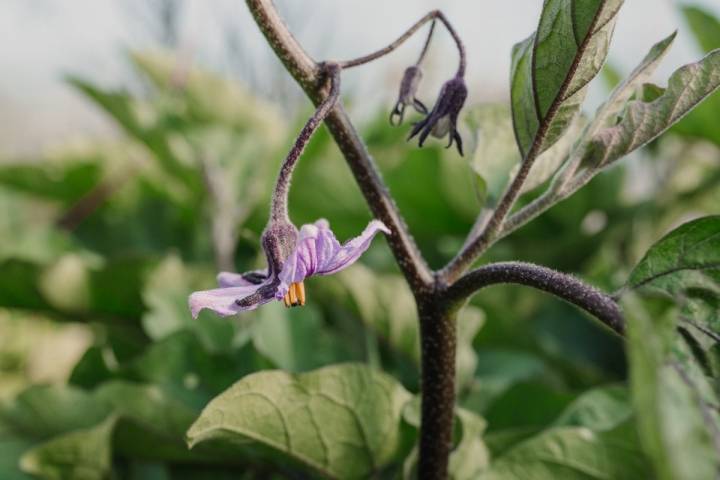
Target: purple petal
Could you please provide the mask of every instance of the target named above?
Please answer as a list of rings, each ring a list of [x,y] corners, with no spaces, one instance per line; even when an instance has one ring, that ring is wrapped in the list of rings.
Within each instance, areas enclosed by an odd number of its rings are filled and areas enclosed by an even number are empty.
[[[265,284],[259,285],[255,285],[221,288],[195,292],[191,294],[188,301],[192,316],[196,318],[201,310],[205,309],[209,309],[221,316],[229,316],[244,311],[252,310],[265,303],[269,302],[274,297],[264,298],[249,307],[241,307],[237,305],[236,301],[244,298],[254,293]]]
[[[228,287],[233,287],[256,286],[260,283],[264,283],[265,282],[253,282],[244,277],[248,276],[267,277],[268,271],[267,269],[263,269],[252,271],[242,274],[227,272],[220,272],[217,276],[218,285],[223,288]]]
[[[312,275],[326,275],[338,272],[355,262],[368,248],[373,237],[379,230],[389,234],[390,230],[380,221],[374,220],[370,222],[361,235],[341,245],[331,230],[327,221],[322,219],[311,225],[305,225],[301,228],[296,250],[288,257],[279,276],[281,283],[276,293],[276,298],[282,299],[291,283],[304,281],[303,279]]]

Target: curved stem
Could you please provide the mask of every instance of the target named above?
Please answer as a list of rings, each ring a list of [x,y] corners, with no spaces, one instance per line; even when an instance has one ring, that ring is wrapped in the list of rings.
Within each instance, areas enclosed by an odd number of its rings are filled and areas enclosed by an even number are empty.
[[[430,28],[421,52],[415,64],[417,67],[421,64],[425,57],[429,48],[433,35],[436,24],[435,18],[431,23]]]
[[[595,317],[612,330],[620,335],[624,335],[625,327],[624,318],[618,305],[612,298],[592,286],[573,276],[556,271],[549,268],[522,262],[500,262],[483,266],[466,274],[447,289],[446,293],[448,301],[457,306],[463,303],[466,299],[479,290],[490,285],[505,283],[526,285],[536,289],[550,293],[582,309]]]
[[[387,225],[392,232],[388,237],[388,243],[404,276],[414,291],[428,290],[433,282],[432,274],[409,233],[406,225],[387,189],[375,164],[342,106],[342,102],[338,101],[327,117],[325,122],[350,167],[361,190],[374,216]],[[320,68],[308,55],[289,31],[287,26],[279,15],[271,0],[246,0],[247,5],[257,24],[266,39],[288,71],[302,87],[316,105],[323,100],[321,80],[319,73]]]
[[[422,60],[428,47],[433,30],[435,19],[439,19],[443,24],[451,35],[457,46],[459,57],[459,64],[457,72],[457,76],[464,76],[466,68],[466,56],[464,44],[452,25],[442,12],[438,10],[433,10],[424,16],[414,24],[404,33],[397,39],[388,45],[370,54],[355,59],[339,62],[341,68],[346,69],[362,65],[373,61],[394,51],[406,41],[426,23],[433,19],[433,26],[430,31],[418,63]]]
[[[303,127],[280,169],[276,183],[271,205],[271,221],[288,221],[288,196],[292,173],[297,162],[310,138],[335,105],[339,97],[340,87],[340,68],[335,64],[329,63],[324,65],[323,70],[330,78],[330,92]]]

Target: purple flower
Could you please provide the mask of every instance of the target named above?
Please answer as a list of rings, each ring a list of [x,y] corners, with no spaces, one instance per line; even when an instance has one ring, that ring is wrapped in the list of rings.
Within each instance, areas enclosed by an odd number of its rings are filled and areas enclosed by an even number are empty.
[[[459,153],[463,156],[462,139],[457,131],[457,121],[459,113],[463,106],[467,96],[467,88],[462,76],[457,76],[443,84],[436,103],[429,115],[415,124],[408,138],[408,141],[420,133],[418,145],[422,147],[429,134],[440,139],[448,134],[449,138],[448,149],[455,142]]]
[[[379,220],[372,220],[359,236],[341,245],[331,230],[327,221],[322,219],[312,224],[303,225],[299,232],[291,225],[294,232],[284,224],[280,225],[283,231],[273,231],[279,225],[271,225],[263,235],[263,247],[268,258],[268,269],[252,271],[241,274],[223,272],[218,275],[219,289],[195,292],[189,297],[189,304],[192,315],[195,319],[202,309],[210,309],[222,316],[232,315],[242,311],[252,310],[273,300],[283,301],[287,307],[305,305],[304,279],[316,275],[329,275],[340,271],[355,262],[367,249],[375,234],[379,231],[389,234],[390,230]]]
[[[419,100],[416,97],[417,90],[422,76],[422,71],[417,65],[406,68],[401,84],[398,100],[393,110],[390,115],[390,121],[391,125],[399,125],[402,123],[406,106],[413,106],[417,112],[427,115],[428,111],[427,107]]]

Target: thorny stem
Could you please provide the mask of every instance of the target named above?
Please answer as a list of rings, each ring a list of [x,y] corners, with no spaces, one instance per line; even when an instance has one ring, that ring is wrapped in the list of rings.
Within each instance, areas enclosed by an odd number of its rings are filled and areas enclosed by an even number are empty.
[[[419,20],[397,39],[385,47],[370,54],[355,59],[339,62],[341,68],[346,69],[362,65],[375,60],[392,52],[400,46],[406,41],[420,28],[426,23],[431,20],[433,21],[429,34],[417,64],[421,62],[428,48],[432,35],[436,18],[441,21],[453,38],[458,50],[459,58],[459,64],[456,75],[460,77],[464,76],[466,68],[466,58],[465,47],[461,39],[452,25],[442,12],[438,10],[433,10]]]
[[[330,91],[326,98],[322,101],[301,131],[281,167],[276,183],[271,205],[271,221],[288,221],[288,196],[291,178],[294,167],[305,148],[310,138],[335,105],[339,97],[340,87],[340,69],[336,64],[328,63],[323,66],[323,70],[328,76],[331,84]]]
[[[622,331],[622,319],[616,305],[608,297],[577,279],[542,267],[519,264],[487,266],[470,273],[454,284],[446,277],[430,270],[410,234],[373,160],[338,99],[328,112],[325,122],[351,170],[374,216],[386,224],[392,232],[387,238],[389,246],[416,299],[421,328],[422,378],[422,410],[419,457],[419,479],[445,480],[452,443],[455,385],[455,354],[456,336],[455,313],[464,300],[477,290],[491,284],[511,282],[529,285],[554,294],[597,316],[616,331]],[[440,11],[430,12],[392,44],[370,55],[346,62],[318,64],[311,59],[294,38],[278,14],[271,0],[246,0],[248,7],[269,44],[288,70],[317,106],[328,99],[322,74],[327,65],[334,65],[340,70],[369,62],[394,50],[430,19],[440,19],[453,36],[460,52],[459,76],[463,75],[465,68],[465,49],[456,32]],[[517,197],[532,162],[526,162],[506,196],[506,204],[488,220],[496,231]],[[539,142],[525,158],[535,158],[540,147]],[[545,281],[534,274],[543,274]]]

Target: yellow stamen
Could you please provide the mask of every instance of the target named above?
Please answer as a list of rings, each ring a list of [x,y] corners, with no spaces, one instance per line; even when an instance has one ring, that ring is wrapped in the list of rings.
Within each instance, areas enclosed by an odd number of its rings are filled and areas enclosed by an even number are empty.
[[[296,286],[296,290],[300,306],[304,306],[306,302],[306,298],[304,284],[303,282],[293,284]]]
[[[291,305],[289,294],[287,292],[283,298],[284,305],[289,308]]]
[[[290,302],[292,306],[296,306],[298,303],[298,299],[296,289],[296,283],[292,283],[289,288],[289,294]]]

